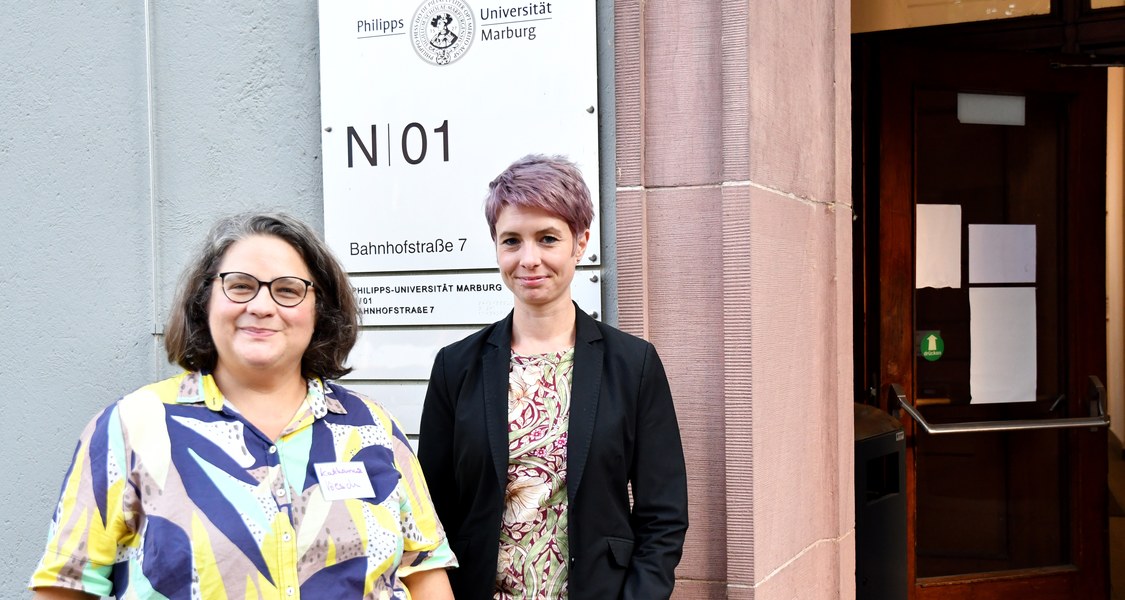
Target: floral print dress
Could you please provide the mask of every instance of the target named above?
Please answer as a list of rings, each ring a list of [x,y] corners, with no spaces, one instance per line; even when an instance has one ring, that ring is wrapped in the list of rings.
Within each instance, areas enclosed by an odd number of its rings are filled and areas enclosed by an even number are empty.
[[[568,561],[566,469],[569,416],[574,350],[570,348],[560,352],[530,356],[511,353],[508,408],[509,426],[509,459],[504,512],[501,529],[495,600],[505,600],[518,598],[559,599],[567,597],[567,567]]]

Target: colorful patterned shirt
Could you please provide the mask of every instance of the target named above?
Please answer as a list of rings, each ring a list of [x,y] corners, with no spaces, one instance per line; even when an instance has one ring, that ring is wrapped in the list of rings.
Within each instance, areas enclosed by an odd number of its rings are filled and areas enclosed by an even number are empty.
[[[510,365],[508,413],[509,421],[509,463],[498,558],[498,572],[494,600],[527,599],[559,600],[567,598],[568,527],[566,475],[568,430],[574,350],[569,349],[559,353],[527,356],[513,353]]]
[[[419,465],[401,428],[380,405],[338,385],[310,378],[305,401],[275,443],[259,432],[224,399],[210,374],[185,373],[131,393],[98,414],[84,430],[64,482],[45,553],[31,579],[30,587],[52,586],[127,599],[400,599],[409,598],[400,579],[413,572],[457,565],[434,510]]]

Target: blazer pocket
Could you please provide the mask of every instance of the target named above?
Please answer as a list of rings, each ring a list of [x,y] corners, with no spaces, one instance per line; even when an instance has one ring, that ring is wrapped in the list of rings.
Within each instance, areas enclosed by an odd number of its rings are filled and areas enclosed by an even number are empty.
[[[609,550],[609,558],[611,563],[616,566],[623,568],[627,568],[631,562],[634,545],[634,541],[621,538],[608,537],[607,539]]]

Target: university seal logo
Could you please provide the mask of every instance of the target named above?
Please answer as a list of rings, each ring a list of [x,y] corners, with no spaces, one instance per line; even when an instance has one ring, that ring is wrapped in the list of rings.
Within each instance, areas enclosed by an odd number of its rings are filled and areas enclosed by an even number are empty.
[[[411,37],[417,54],[424,60],[436,65],[444,65],[452,63],[465,54],[471,45],[475,34],[475,20],[471,9],[463,0],[426,0],[417,9],[411,22]]]

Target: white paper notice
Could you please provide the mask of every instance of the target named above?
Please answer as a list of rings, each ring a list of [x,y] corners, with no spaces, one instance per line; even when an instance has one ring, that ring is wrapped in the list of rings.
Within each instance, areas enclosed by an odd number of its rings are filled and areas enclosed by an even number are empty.
[[[362,462],[330,462],[314,464],[321,492],[325,500],[329,501],[359,498],[374,498],[375,494],[365,466]]]
[[[917,204],[916,209],[916,288],[961,288],[961,207],[957,205],[943,205]]]
[[[971,337],[970,386],[971,404],[1035,401],[1036,394],[1036,324],[1035,287],[1014,288],[969,288]]]
[[[968,228],[969,232],[969,283],[1035,283],[1036,255],[1035,225],[978,225],[970,224]]]

